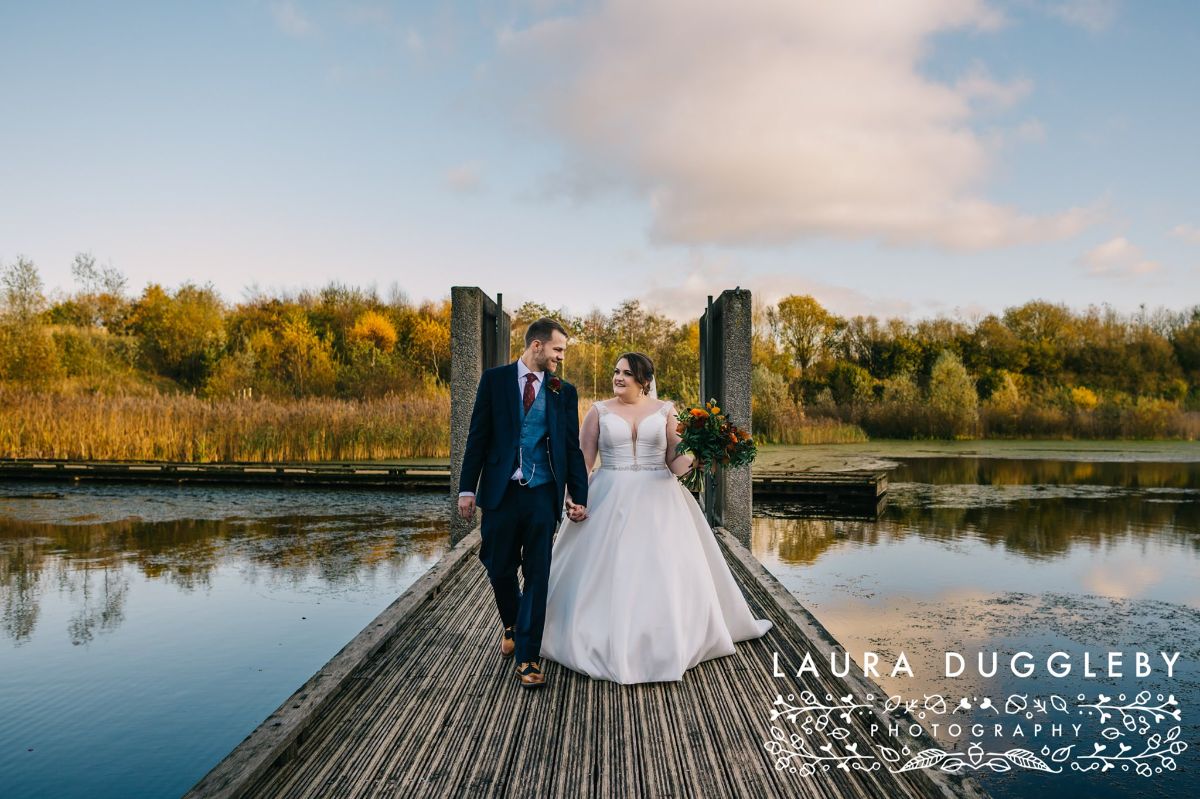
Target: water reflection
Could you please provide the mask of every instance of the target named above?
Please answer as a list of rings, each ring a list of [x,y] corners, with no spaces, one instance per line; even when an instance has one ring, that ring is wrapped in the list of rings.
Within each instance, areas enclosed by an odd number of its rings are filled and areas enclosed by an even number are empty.
[[[444,496],[367,491],[95,484],[48,489],[44,485],[7,483],[0,490],[0,795],[108,798],[179,796],[445,552],[448,542]]]
[[[1004,775],[985,773],[980,777],[994,796],[1015,798],[1052,792],[1061,797],[1195,795],[1200,681],[1200,463],[1114,463],[941,457],[904,460],[892,476],[890,502],[878,520],[797,517],[799,508],[784,503],[756,505],[753,552],[860,662],[863,652],[876,652],[886,665],[877,680],[887,693],[910,698],[941,694],[952,704],[971,699],[974,709],[954,716],[958,722],[993,721],[994,712],[978,708],[979,699],[1023,695],[1135,694],[1143,690],[1175,696],[1183,713],[1182,736],[1192,747],[1179,760],[1179,772],[1146,778],[1131,773],[1041,775],[1016,768]],[[1015,652],[1028,651],[1044,663],[1047,654],[1064,650],[1078,664],[1087,651],[1096,656],[1111,651],[1181,652],[1181,663],[1172,679],[1160,671],[1140,680],[1128,669],[1122,678],[1046,677],[1018,679],[1004,669],[994,677],[945,675],[945,652],[955,650],[972,662],[977,653],[999,653],[1002,663]],[[1094,741],[1105,742],[1096,719],[1086,718],[1078,738],[1018,737],[1013,729],[985,741],[988,751],[1074,744],[1090,751]],[[944,749],[965,750],[971,739],[951,737],[943,731],[932,731]],[[916,674],[891,677],[886,671],[902,651]]]
[[[1200,462],[1163,462],[1133,461],[1115,462],[1020,458],[940,457],[896,458],[899,465],[891,476],[896,481],[940,485],[1083,485],[1120,486],[1132,488],[1167,488],[1200,489]]]
[[[1200,474],[1193,464],[1052,464],[1042,461],[1004,461],[997,466],[976,458],[973,466],[961,468],[931,458],[915,460],[898,469],[890,485],[888,504],[878,521],[800,518],[803,510],[785,502],[756,504],[759,556],[769,551],[786,563],[814,563],[825,551],[843,541],[872,547],[882,539],[901,539],[913,535],[949,543],[968,536],[1031,559],[1052,558],[1067,554],[1074,547],[1104,547],[1132,540],[1150,541],[1200,553],[1200,488],[1195,484]],[[1093,483],[1103,477],[1129,479],[1133,485]],[[982,477],[994,482],[958,484],[943,481]],[[943,482],[923,483],[898,479],[918,475]],[[1028,482],[1038,477],[1053,477],[1061,482],[1041,484]],[[1030,470],[1020,481],[1019,464],[1029,464]]]
[[[80,487],[67,492],[48,492],[40,485],[8,484],[0,503],[0,630],[17,644],[29,639],[37,630],[41,602],[50,591],[72,608],[67,630],[73,644],[83,644],[121,624],[133,569],[140,578],[163,582],[185,592],[210,588],[213,571],[222,564],[237,563],[248,581],[266,579],[299,582],[313,577],[332,588],[378,569],[402,572],[409,559],[431,560],[445,549],[446,528],[441,506],[423,494],[402,505],[393,496],[374,492],[347,492],[332,498],[259,489]],[[267,509],[261,517],[225,510],[245,510],[247,503]],[[363,507],[389,505],[393,512],[371,512]]]

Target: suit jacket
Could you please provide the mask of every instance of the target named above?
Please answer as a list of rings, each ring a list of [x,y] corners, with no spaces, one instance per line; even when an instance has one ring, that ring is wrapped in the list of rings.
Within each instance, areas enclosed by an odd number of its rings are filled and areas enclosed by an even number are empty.
[[[460,477],[459,491],[476,491],[476,505],[483,510],[493,510],[499,505],[518,462],[523,412],[517,378],[517,365],[515,361],[510,364],[485,370],[479,384],[471,419]],[[541,391],[546,392],[546,405],[549,459],[556,489],[556,508],[561,508],[568,488],[574,502],[587,505],[588,481],[579,439],[578,399],[576,389],[564,380],[558,392],[551,390],[549,384],[553,376],[547,370]]]

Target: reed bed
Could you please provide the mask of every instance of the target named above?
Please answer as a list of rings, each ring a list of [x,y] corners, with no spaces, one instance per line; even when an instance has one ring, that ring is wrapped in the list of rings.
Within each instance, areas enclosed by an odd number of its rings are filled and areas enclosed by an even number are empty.
[[[310,398],[281,401],[257,399],[208,400],[189,395],[115,396],[41,392],[4,386],[0,391],[0,452],[4,457],[94,460],[157,460],[177,462],[305,462],[449,457],[449,392],[439,389],[422,395],[361,400]]]

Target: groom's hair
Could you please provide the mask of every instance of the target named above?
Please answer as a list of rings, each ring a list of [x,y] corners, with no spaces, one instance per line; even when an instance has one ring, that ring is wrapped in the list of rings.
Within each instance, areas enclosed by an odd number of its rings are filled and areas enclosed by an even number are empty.
[[[555,331],[560,332],[565,337],[569,338],[569,334],[562,324],[555,319],[543,317],[530,324],[525,333],[525,344],[527,348],[536,340],[547,344],[551,339]]]

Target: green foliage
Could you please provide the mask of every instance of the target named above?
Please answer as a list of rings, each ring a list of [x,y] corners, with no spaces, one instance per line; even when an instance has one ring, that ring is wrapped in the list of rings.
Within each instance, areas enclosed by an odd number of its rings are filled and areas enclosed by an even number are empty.
[[[837,317],[827,311],[810,295],[792,295],[780,300],[774,316],[779,335],[787,349],[792,355],[796,364],[802,371],[807,369],[828,350],[839,327]]]
[[[46,327],[31,319],[6,319],[0,322],[0,378],[39,388],[46,388],[53,385],[65,376],[55,341]]]
[[[978,410],[978,397],[973,380],[958,356],[952,352],[946,351],[939,355],[932,368],[928,394],[929,407],[934,414],[930,432],[941,437],[950,438],[970,437],[976,435],[979,421]]]
[[[223,350],[226,341],[223,303],[212,285],[201,287],[187,282],[172,294],[157,284],[149,284],[131,310],[129,329],[142,341],[142,353],[148,365],[159,374],[172,378],[187,388],[196,388],[202,385]]]
[[[759,363],[754,365],[751,376],[751,400],[752,428],[754,434],[768,441],[779,442],[790,441],[791,432],[800,428],[804,421],[803,409],[792,399],[786,379],[763,364]]]
[[[4,267],[0,262],[0,282],[3,286],[4,316],[23,324],[28,324],[38,316],[44,309],[46,302],[43,283],[33,262],[27,258],[19,256],[13,264]]]
[[[839,361],[834,364],[827,378],[827,383],[835,403],[842,406],[852,406],[870,401],[873,397],[874,380],[867,369],[857,364],[845,361]]]
[[[1121,314],[1106,306],[1074,312],[1059,304],[1035,300],[973,322],[944,318],[915,321],[832,314],[811,296],[792,295],[773,306],[759,303],[752,310],[752,425],[767,441],[847,440],[866,432],[875,437],[973,436],[1194,436],[1200,419],[1200,305],[1180,312]],[[125,296],[125,278],[112,266],[101,267],[90,253],[79,253],[71,266],[78,290],[49,304],[35,265],[25,257],[0,267],[4,311],[0,320],[0,381],[101,392],[193,391],[212,400],[243,398],[291,400],[308,396],[370,399],[444,392],[450,380],[450,303],[445,300],[413,304],[396,288],[384,302],[375,291],[336,283],[299,295],[254,293],[236,305],[226,306],[212,287],[187,283],[174,290],[152,283],[135,300]],[[561,375],[576,384],[585,400],[610,394],[612,366],[623,351],[643,351],[655,362],[660,396],[692,403],[698,396],[699,321],[676,321],[634,299],[580,316],[529,301],[512,312],[512,355],[522,350],[526,325],[543,315],[559,319],[572,335]]]

